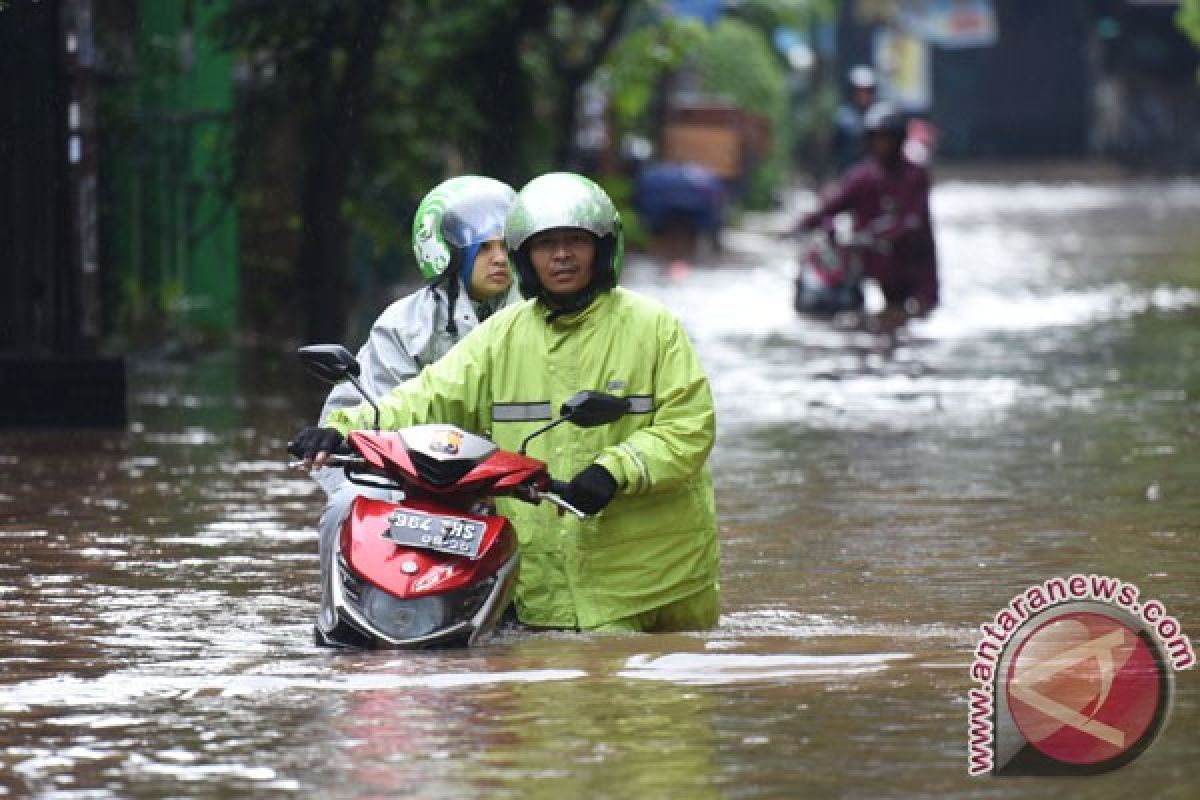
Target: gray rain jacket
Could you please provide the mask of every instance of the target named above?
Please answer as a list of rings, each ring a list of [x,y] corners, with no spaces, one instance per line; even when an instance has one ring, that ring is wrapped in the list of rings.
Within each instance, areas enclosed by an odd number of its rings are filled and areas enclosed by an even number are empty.
[[[456,334],[447,330],[449,299],[443,286],[427,286],[392,303],[373,324],[367,340],[356,356],[362,370],[360,381],[373,398],[381,398],[394,387],[416,375],[425,367],[441,358],[465,335],[479,325],[482,310],[484,317],[521,299],[515,284],[508,291],[482,304],[472,302],[461,284],[455,310]],[[348,382],[336,386],[329,394],[320,415],[320,424],[325,426],[329,415],[336,410],[360,405],[364,401],[355,387]],[[341,468],[324,468],[311,473],[329,495],[348,483]]]

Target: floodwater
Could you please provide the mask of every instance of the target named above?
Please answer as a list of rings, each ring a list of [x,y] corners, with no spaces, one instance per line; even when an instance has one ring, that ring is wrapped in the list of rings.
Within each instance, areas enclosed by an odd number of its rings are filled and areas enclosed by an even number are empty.
[[[1070,780],[967,777],[966,673],[979,627],[1025,587],[1054,576],[1093,572],[1123,578],[1162,602],[1194,638],[1200,630],[1200,231],[1200,186],[1167,184],[944,183],[934,193],[946,306],[889,336],[799,319],[790,311],[790,249],[766,231],[780,219],[760,219],[728,236],[726,252],[684,271],[635,261],[625,283],[664,300],[682,316],[713,379],[720,435],[712,460],[723,533],[723,613],[719,630],[703,635],[626,636],[509,634],[470,651],[330,653],[311,646],[317,570],[314,526],[321,497],[306,477],[284,468],[283,443],[318,407],[319,393],[290,358],[227,353],[184,364],[142,362],[134,366],[129,433],[0,433],[0,796],[45,798],[268,797],[565,798],[1006,797],[1195,797],[1200,786],[1200,694],[1196,671],[1179,673],[1172,717],[1158,741],[1132,765],[1102,776]]]

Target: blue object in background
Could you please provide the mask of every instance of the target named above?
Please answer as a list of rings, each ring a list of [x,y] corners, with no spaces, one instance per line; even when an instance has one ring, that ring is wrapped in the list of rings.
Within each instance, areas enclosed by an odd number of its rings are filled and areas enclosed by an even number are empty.
[[[834,23],[830,22],[821,22],[816,25],[812,35],[812,43],[818,54],[824,57],[832,57],[836,49],[836,27]]]
[[[722,228],[725,197],[725,188],[720,178],[710,168],[691,162],[656,162],[645,165],[638,174],[634,204],[650,231],[659,232],[671,221],[684,221],[700,231],[716,234]]]
[[[792,49],[799,46],[807,46],[808,43],[806,39],[800,32],[793,28],[782,26],[774,29],[772,33],[772,41],[777,52],[785,56]]]
[[[666,12],[672,16],[685,18],[689,17],[698,19],[710,26],[715,23],[722,13],[726,4],[726,0],[669,0],[666,4]]]

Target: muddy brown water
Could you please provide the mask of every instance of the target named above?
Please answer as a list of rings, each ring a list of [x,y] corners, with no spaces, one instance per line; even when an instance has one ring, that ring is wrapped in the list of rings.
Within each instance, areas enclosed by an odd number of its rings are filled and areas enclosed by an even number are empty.
[[[139,362],[134,368],[128,433],[0,432],[0,796],[51,798],[200,797],[645,798],[1197,796],[1200,702],[1196,671],[1178,674],[1175,707],[1161,738],[1133,764],[1107,775],[1078,780],[967,778],[966,672],[978,627],[1024,587],[1056,575],[1090,571],[1124,578],[1163,602],[1194,638],[1200,629],[1200,243],[1200,187],[1178,184],[946,183],[934,195],[946,306],[890,337],[796,318],[790,309],[790,249],[765,232],[777,219],[729,233],[724,252],[686,270],[633,261],[624,282],[673,306],[684,320],[713,379],[720,437],[712,458],[723,534],[723,616],[711,634],[670,636],[506,635],[467,652],[331,654],[311,646],[317,571],[314,524],[320,496],[307,477],[284,469],[283,442],[317,407],[318,393],[288,357],[225,353],[182,364]]]

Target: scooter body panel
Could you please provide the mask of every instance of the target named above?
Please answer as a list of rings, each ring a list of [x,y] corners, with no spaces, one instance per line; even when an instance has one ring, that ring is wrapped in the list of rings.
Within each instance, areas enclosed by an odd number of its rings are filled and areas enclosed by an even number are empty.
[[[342,528],[340,546],[343,557],[358,577],[398,597],[416,597],[464,588],[495,572],[504,561],[511,557],[517,546],[515,533],[506,517],[496,515],[484,516],[466,513],[432,502],[413,498],[398,504],[359,496],[354,502],[349,516]],[[394,513],[407,510],[418,511],[427,514],[476,521],[486,526],[479,552],[475,558],[397,544],[386,537]]]

